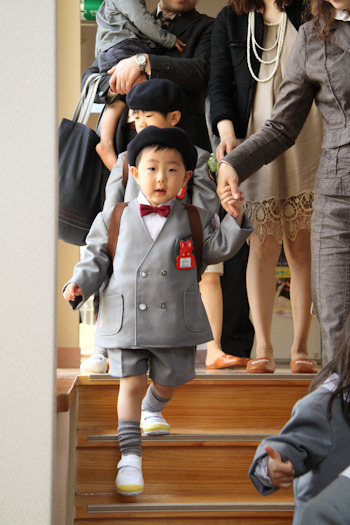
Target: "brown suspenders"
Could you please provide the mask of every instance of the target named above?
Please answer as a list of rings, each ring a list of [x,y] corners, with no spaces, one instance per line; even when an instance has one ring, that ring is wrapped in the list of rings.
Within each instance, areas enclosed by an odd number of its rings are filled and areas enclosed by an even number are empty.
[[[203,241],[202,226],[198,210],[194,205],[188,204],[183,204],[187,210],[189,218],[193,242],[194,253],[197,269],[197,281],[200,282],[201,278],[200,272],[202,260]],[[111,261],[113,261],[116,250],[122,213],[128,204],[127,201],[116,205],[112,213],[108,235],[107,248]]]

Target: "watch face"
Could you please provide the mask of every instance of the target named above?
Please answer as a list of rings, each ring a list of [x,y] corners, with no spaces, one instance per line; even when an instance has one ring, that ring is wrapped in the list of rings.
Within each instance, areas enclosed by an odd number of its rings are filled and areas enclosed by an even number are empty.
[[[136,61],[139,66],[144,67],[146,66],[146,59],[144,55],[137,55],[136,57]]]

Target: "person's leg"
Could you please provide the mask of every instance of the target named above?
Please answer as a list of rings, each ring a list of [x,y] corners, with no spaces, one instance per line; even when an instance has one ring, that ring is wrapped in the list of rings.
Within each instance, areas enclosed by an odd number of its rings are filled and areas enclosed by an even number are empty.
[[[308,356],[308,341],[311,325],[312,318],[311,311],[311,259],[310,232],[307,230],[299,230],[294,241],[290,239],[284,234],[283,241],[284,250],[291,274],[290,289],[290,294],[293,318],[294,336],[291,352],[291,358],[292,360]]]
[[[223,316],[223,306],[222,293],[219,273],[209,272],[211,273],[203,273],[199,286],[201,296],[208,318],[211,328],[214,337],[212,341],[207,342],[207,347],[206,364],[209,365],[213,364],[216,359],[225,354],[221,349],[221,339]]]
[[[118,492],[124,495],[134,495],[142,493],[144,486],[142,471],[141,448],[141,433],[140,426],[141,404],[147,384],[147,379],[146,374],[141,374],[137,376],[121,377],[117,404],[118,418],[118,439],[121,452],[121,459],[118,464],[118,472],[115,484]]]
[[[247,268],[247,289],[249,302],[256,338],[256,359],[266,358],[270,359],[274,367],[273,356],[273,347],[271,339],[271,333],[273,310],[275,298],[276,286],[276,267],[281,250],[281,245],[273,235],[266,235],[262,245],[257,234],[253,233],[250,237],[250,249]]]
[[[100,128],[100,140],[95,149],[106,167],[111,171],[117,160],[117,153],[116,155],[114,144],[117,125],[125,107],[125,102],[121,100],[117,100],[111,104],[108,105],[101,119]]]
[[[235,356],[249,358],[254,340],[254,328],[249,315],[249,305],[246,286],[246,272],[249,253],[249,246],[245,243],[236,255],[230,259],[224,262],[224,273],[221,278],[221,283],[223,299],[223,324],[221,342],[221,347],[224,353]]]
[[[162,415],[161,412],[172,398],[176,388],[162,385],[155,383],[151,383],[148,388],[145,396],[142,402],[141,411],[141,426],[145,435],[162,435],[170,433],[170,426],[166,421]]]
[[[312,296],[317,317],[320,324],[322,343],[322,364],[325,365],[332,359],[340,339],[344,324],[350,311],[350,208],[350,196],[344,196],[334,197],[315,194],[314,198],[311,237],[312,259]]]

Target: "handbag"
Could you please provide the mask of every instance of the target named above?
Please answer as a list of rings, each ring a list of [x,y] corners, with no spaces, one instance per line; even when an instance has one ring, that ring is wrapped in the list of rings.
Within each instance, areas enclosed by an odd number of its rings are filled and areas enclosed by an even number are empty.
[[[101,76],[93,73],[87,80],[82,91],[75,111],[72,120],[63,118],[59,127],[59,198],[58,225],[58,238],[68,243],[81,246],[85,244],[85,240],[93,221],[102,208],[104,199],[104,189],[109,173],[96,151],[96,146],[100,139],[96,132],[90,128],[86,124],[89,117]]]

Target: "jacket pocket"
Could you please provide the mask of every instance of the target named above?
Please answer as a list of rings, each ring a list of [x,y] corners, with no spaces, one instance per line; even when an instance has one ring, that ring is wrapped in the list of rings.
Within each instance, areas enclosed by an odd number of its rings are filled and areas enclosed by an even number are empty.
[[[229,44],[230,51],[231,57],[232,65],[234,68],[238,66],[243,63],[246,59],[246,43],[245,43],[238,41],[231,41]]]
[[[202,302],[201,297],[199,292],[184,292],[184,314],[185,324],[188,329],[193,332],[200,332],[206,330],[208,327],[208,322],[206,313]]]
[[[97,328],[101,335],[113,335],[117,334],[120,330],[122,326],[123,316],[123,296],[120,294],[112,294],[110,295],[102,295],[100,304],[99,309],[99,314],[97,324]]]

